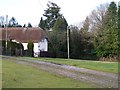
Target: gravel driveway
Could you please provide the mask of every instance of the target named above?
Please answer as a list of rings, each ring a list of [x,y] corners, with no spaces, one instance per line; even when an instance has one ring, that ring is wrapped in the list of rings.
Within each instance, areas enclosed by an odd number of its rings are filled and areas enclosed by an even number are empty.
[[[118,88],[118,75],[116,74],[109,73],[97,71],[83,68],[79,68],[74,66],[65,65],[61,64],[58,64],[46,62],[35,60],[28,60],[24,58],[18,58],[17,61],[15,57],[10,57],[7,59],[11,58],[14,60],[11,60],[17,63],[27,65],[40,69],[47,71],[53,74],[54,74],[58,75],[57,74],[65,76],[73,79],[78,80],[85,82],[94,84],[95,85],[100,88]]]

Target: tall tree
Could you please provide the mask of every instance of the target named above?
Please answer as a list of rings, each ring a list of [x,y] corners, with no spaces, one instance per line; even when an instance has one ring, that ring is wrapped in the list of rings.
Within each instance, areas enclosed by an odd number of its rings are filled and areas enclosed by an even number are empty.
[[[116,55],[117,55],[118,45],[118,36],[117,21],[117,8],[115,3],[113,2],[111,2],[108,8],[106,13],[106,17],[104,23],[104,27],[101,28],[103,29],[102,32],[97,36],[96,41],[96,51],[98,56],[101,57],[110,57],[108,58],[113,57]]]
[[[70,30],[70,58],[81,58],[79,57],[83,55],[82,53],[83,49],[82,51],[83,47],[83,46],[81,42],[82,38],[81,37],[81,33],[80,35],[78,27],[72,25],[70,28],[71,32]]]
[[[17,20],[15,20],[17,19],[13,17],[9,20],[8,25],[8,27],[22,27],[22,25],[18,24]]]
[[[53,28],[55,22],[59,16],[63,16],[60,14],[60,7],[56,4],[52,2],[49,1],[47,5],[48,6],[47,10],[43,10],[46,12],[42,15],[46,17],[46,19],[44,20],[45,26],[44,24],[45,27],[44,28],[49,30],[49,29]],[[39,25],[40,25],[40,24],[39,23]]]
[[[82,46],[82,50],[84,54],[84,55],[91,54],[93,54],[91,52],[93,49],[93,45],[92,40],[93,42],[93,36],[91,31],[90,30],[90,21],[88,17],[89,16],[87,16],[83,24],[83,26],[80,30],[80,32],[82,44],[83,48]]]
[[[119,0],[118,7],[118,15],[117,13],[118,17],[118,41],[119,45],[118,52],[118,58],[120,58],[120,2]]]
[[[45,24],[46,26],[45,22],[42,17],[41,18],[40,22],[38,26],[44,30],[45,30],[45,26],[46,28]]]
[[[56,21],[55,22],[53,29],[55,31],[67,31],[67,28],[68,24],[65,18],[63,17],[58,17]]]
[[[9,20],[8,27],[16,27],[18,24],[17,20],[13,17]]]
[[[107,18],[108,13],[107,15],[107,13],[109,5],[110,4],[105,3],[107,4],[101,4],[101,5],[96,8],[98,9],[93,10],[90,15],[89,18],[89,22],[90,26],[89,27],[91,31],[90,33],[93,35],[90,35],[92,40],[93,45],[94,43],[94,48],[93,52],[97,54],[98,57],[103,57],[104,55],[104,51],[101,49],[104,48],[104,41],[102,41],[107,39],[103,38],[104,30],[105,32],[106,21],[108,21]]]
[[[25,29],[26,25],[26,24],[24,24],[23,26]]]
[[[5,20],[4,17],[5,16],[0,16],[0,27],[4,27],[5,23],[5,21],[3,20]]]
[[[118,10],[118,15],[117,13],[118,17],[118,28],[120,32],[120,3],[119,1]],[[119,35],[120,35],[120,34],[119,33]]]
[[[29,22],[27,27],[32,27],[32,24],[30,23]]]
[[[88,16],[87,16],[83,24],[83,28],[84,32],[86,32],[87,33],[89,29],[89,20]]]
[[[104,29],[106,19],[107,15],[106,16],[107,9],[109,5],[110,4],[100,4],[102,5],[98,6],[98,8],[92,11],[89,17],[89,21],[90,27],[89,27],[92,32],[94,36],[98,36]]]
[[[53,52],[54,53],[56,57],[60,58],[60,57],[64,58],[67,57],[67,44],[66,33],[60,32],[49,32],[48,36],[49,38],[49,51]]]

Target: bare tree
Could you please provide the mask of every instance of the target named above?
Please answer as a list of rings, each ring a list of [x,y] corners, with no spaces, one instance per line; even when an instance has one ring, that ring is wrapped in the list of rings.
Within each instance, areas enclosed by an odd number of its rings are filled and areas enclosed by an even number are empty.
[[[0,16],[0,27],[3,27],[5,23],[4,20],[4,16]]]
[[[107,4],[101,4],[97,9],[92,11],[89,17],[90,26],[91,32],[92,30],[95,36],[97,35],[97,34],[101,32],[101,31],[104,26],[105,21],[107,16],[106,17],[107,13],[106,15],[107,11],[107,9],[109,5],[110,4],[105,3]]]

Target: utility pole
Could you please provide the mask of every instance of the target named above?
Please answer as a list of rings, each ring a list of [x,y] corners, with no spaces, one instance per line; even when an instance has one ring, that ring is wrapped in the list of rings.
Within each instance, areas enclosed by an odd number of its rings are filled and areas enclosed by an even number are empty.
[[[8,19],[8,15],[6,15],[6,26],[5,24],[6,30],[6,55],[7,53],[7,29]]]
[[[67,45],[68,55],[68,59],[70,59],[70,36],[69,38],[70,34],[69,36],[70,28],[71,27],[67,26]]]

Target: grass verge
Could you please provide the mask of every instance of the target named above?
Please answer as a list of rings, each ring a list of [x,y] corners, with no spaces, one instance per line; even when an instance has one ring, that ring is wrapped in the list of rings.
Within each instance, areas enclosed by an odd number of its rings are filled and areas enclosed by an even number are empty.
[[[17,64],[15,63],[4,59],[2,62],[2,72],[3,70],[2,75],[3,75],[2,80],[2,84],[3,82],[2,87],[5,88],[91,88],[96,87],[95,85],[84,83],[85,82],[76,81],[72,79],[68,78],[58,75],[54,75],[42,70],[37,69],[32,67],[19,64]]]
[[[54,58],[33,58],[25,57],[28,58],[30,60],[41,60],[42,61],[55,63],[59,64],[63,64],[75,66],[83,68],[91,69],[94,70],[106,72],[113,73],[117,74],[118,72],[118,62],[112,62],[98,61],[83,60],[68,59],[64,59]]]

